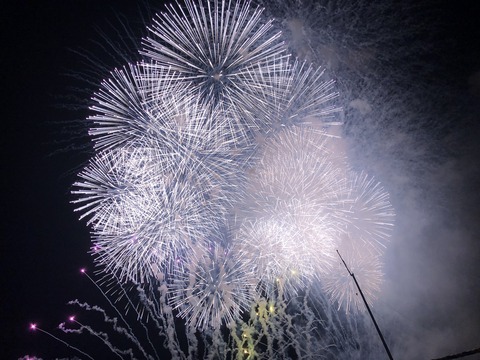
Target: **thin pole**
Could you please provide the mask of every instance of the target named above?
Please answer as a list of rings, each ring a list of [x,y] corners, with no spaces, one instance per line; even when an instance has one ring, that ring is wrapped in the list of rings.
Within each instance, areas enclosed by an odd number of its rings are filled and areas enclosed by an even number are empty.
[[[390,360],[394,360],[391,353],[379,327],[373,315],[361,289],[354,274],[351,272],[341,255],[338,250],[336,250],[339,256],[348,272],[352,277],[361,296],[369,314],[374,324],[378,334],[382,342]]]
[[[479,353],[480,353],[480,348],[478,348],[471,350],[456,354],[450,355],[440,358],[432,359],[435,360],[447,360],[456,359]]]

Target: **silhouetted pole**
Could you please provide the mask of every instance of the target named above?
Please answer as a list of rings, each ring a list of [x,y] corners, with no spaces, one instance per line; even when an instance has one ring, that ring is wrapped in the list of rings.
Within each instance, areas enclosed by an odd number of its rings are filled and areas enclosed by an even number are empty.
[[[363,300],[369,314],[374,324],[380,338],[382,342],[390,360],[394,360],[393,359],[392,355],[377,323],[370,309],[362,291],[356,279],[354,274],[351,272],[338,250],[337,251],[337,252],[344,265],[348,272],[352,277],[361,296]]]
[[[480,354],[480,348],[478,348],[471,350],[456,354],[450,355],[441,358],[433,359],[436,360],[447,360],[456,359],[468,356],[475,354]]]

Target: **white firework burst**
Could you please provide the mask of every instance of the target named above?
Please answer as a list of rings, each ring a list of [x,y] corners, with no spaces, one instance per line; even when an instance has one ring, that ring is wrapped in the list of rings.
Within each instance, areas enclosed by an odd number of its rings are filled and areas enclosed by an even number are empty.
[[[109,79],[103,81],[100,88],[92,99],[95,104],[90,109],[96,113],[88,118],[93,123],[89,133],[93,138],[96,151],[128,146],[137,141],[143,142],[147,139],[155,139],[154,144],[161,140],[162,134],[159,128],[162,119],[172,117],[176,108],[184,106],[184,100],[190,98],[188,85],[179,83],[178,76],[168,69],[160,68],[153,69],[144,65],[136,64],[112,71]]]
[[[280,211],[289,211],[295,201],[298,204],[311,204],[312,208],[330,217],[336,217],[341,210],[342,196],[345,192],[345,182],[341,169],[337,164],[338,160],[329,150],[328,145],[330,140],[323,131],[305,127],[288,127],[265,142],[263,151],[258,155],[259,161],[258,166],[250,171],[250,191],[255,212],[268,215]]]
[[[187,251],[191,244],[201,243],[215,232],[220,206],[211,200],[209,194],[201,188],[164,174],[156,168],[164,157],[156,157],[149,163],[145,149],[122,149],[103,153],[94,158],[89,165],[80,175],[82,181],[74,184],[77,189],[72,192],[80,197],[73,203],[82,205],[76,209],[85,213],[80,217],[90,217],[88,223],[92,226],[94,251],[97,263],[104,265],[107,272],[116,273],[121,280],[144,281],[151,276],[156,268],[169,264],[172,259]]]
[[[341,125],[341,122],[336,118],[341,109],[334,102],[338,95],[334,90],[334,81],[327,79],[324,73],[324,69],[296,60],[292,63],[286,59],[276,59],[277,70],[266,73],[251,73],[252,81],[263,85],[255,88],[255,98],[259,100],[254,109],[249,109],[247,116],[257,117],[257,121],[268,125],[269,131],[291,125],[317,127],[321,128],[333,125]]]
[[[138,147],[134,148],[123,148],[102,152],[92,159],[89,165],[79,175],[82,181],[74,183],[75,189],[72,193],[79,196],[73,203],[78,205],[77,211],[84,212],[79,218],[89,217],[87,224],[92,225],[94,229],[119,229],[132,227],[135,223],[145,221],[156,205],[156,188],[160,182],[160,176],[169,165],[165,158],[157,153],[154,149]]]
[[[277,71],[278,58],[288,57],[280,40],[281,34],[272,31],[272,20],[263,20],[261,8],[252,9],[249,1],[201,1],[197,3],[190,0],[185,0],[185,8],[177,4],[169,6],[166,13],[158,15],[149,29],[151,34],[144,41],[144,49],[140,52],[161,67],[170,67],[192,83],[202,101],[215,106],[224,101],[243,111],[243,106],[253,109],[260,105],[254,94],[256,88],[263,86],[272,86],[272,84],[258,82],[262,75]],[[252,74],[256,74],[256,78],[252,80]]]
[[[318,269],[316,265],[316,253],[319,249],[315,246],[323,241],[314,241],[310,238],[299,241],[305,234],[304,230],[312,230],[312,226],[304,226],[300,229],[301,224],[295,223],[295,219],[280,219],[270,218],[244,222],[239,230],[235,239],[235,249],[241,254],[242,258],[251,261],[255,270],[256,290],[270,298],[274,298],[276,291],[280,291],[289,297],[295,296],[315,274]],[[330,246],[326,251],[333,252],[332,245],[327,242]],[[316,235],[321,232],[314,231]],[[325,267],[325,263],[320,264]]]
[[[341,255],[361,286],[367,301],[371,303],[379,293],[383,277],[381,257],[392,232],[395,214],[387,193],[377,181],[363,172],[359,174],[349,171],[345,174],[348,178],[346,198],[344,202],[345,210],[345,231],[339,234],[337,245]],[[360,310],[365,309],[353,279],[345,268],[343,263],[338,257],[335,264],[326,275],[320,279],[327,294],[333,302],[337,302],[339,309],[343,308],[347,313],[353,310]]]
[[[123,147],[147,146],[155,149],[164,157],[161,161],[165,168],[157,170],[164,174],[174,173],[197,179],[200,177],[213,183],[215,187],[228,187],[233,190],[241,178],[239,171],[248,159],[253,148],[245,129],[239,125],[235,112],[225,107],[208,108],[193,94],[187,83],[183,82],[169,70],[159,68],[153,69],[142,63],[120,70],[114,70],[110,79],[102,83],[102,87],[93,99],[97,104],[91,108],[97,113],[90,118],[96,125],[90,129],[98,150]],[[223,199],[231,199],[231,193]]]
[[[249,309],[253,300],[254,292],[254,282],[252,276],[251,264],[240,257],[238,253],[230,252],[227,248],[214,244],[207,249],[203,248],[195,248],[188,258],[181,259],[173,273],[173,281],[171,288],[170,304],[178,311],[178,316],[186,319],[187,325],[204,330],[210,328],[218,329],[223,324],[230,325],[239,317],[241,312]]]
[[[381,280],[381,256],[391,231],[394,214],[386,192],[373,178],[350,170],[341,143],[327,127],[339,124],[333,81],[325,76],[323,69],[297,60],[292,62],[270,20],[263,20],[261,8],[252,9],[250,1],[218,0],[185,0],[185,5],[173,4],[156,17],[140,52],[146,59],[142,62],[112,71],[93,98],[90,134],[97,154],[79,175],[79,179],[74,185],[75,205],[91,229],[95,262],[105,270],[105,276],[121,283],[133,282],[143,300],[155,310],[146,310],[154,320],[174,357],[182,352],[176,332],[175,315],[184,320],[189,351],[203,340],[206,348],[210,341],[217,348],[203,352],[210,355],[222,347],[223,352],[235,356],[222,337],[225,326],[231,331],[229,340],[241,348],[244,341],[236,332],[249,309],[253,324],[261,324],[261,332],[274,332],[256,339],[258,347],[265,338],[270,356],[281,347],[275,337],[284,340],[285,355],[290,352],[294,326],[305,333],[324,323],[323,312],[308,310],[305,329],[298,321],[293,327],[291,321],[297,310],[316,306],[317,300],[310,297],[313,288],[323,291],[318,304],[326,305],[329,299],[349,311],[360,306],[354,285],[338,258],[336,250],[340,251],[364,288],[370,302],[379,291]],[[289,325],[287,331],[273,328],[275,322]],[[260,316],[255,312],[268,302],[269,308]]]
[[[351,239],[352,247],[358,249],[363,248],[377,255],[382,255],[390,238],[393,229],[395,214],[393,207],[390,202],[388,192],[384,190],[380,183],[370,176],[363,172],[359,173],[350,172],[346,175],[348,179],[347,186],[348,191],[345,203],[345,216],[346,232]]]
[[[198,186],[211,194],[211,198],[220,202],[232,204],[239,198],[244,177],[243,172],[248,163],[254,148],[242,128],[237,127],[234,113],[226,110],[208,110],[200,103],[196,101],[187,103],[162,123],[161,127],[164,137],[161,146],[166,157],[170,159],[174,165],[175,176]]]
[[[346,238],[339,246],[339,251],[351,271],[355,276],[361,287],[366,300],[370,304],[375,300],[381,289],[381,285],[383,282],[383,264],[379,256],[372,253],[366,249],[359,247],[351,248],[351,239]],[[342,262],[338,256],[329,273],[324,275],[321,280],[323,288],[331,301],[338,304],[338,309],[343,308],[346,313],[361,311],[365,311],[366,309],[360,294],[352,277],[346,269]]]
[[[294,275],[303,281],[310,282],[328,271],[336,256],[335,248],[339,233],[344,232],[343,214],[345,183],[342,173],[334,164],[335,159],[326,147],[328,139],[323,132],[309,128],[288,127],[265,142],[264,152],[259,155],[259,165],[250,173],[249,194],[244,223],[241,227],[237,239],[243,252],[249,257],[256,259],[261,278],[268,278],[267,283],[274,283],[278,277]]]
[[[235,114],[224,107],[209,109],[192,96],[190,90],[171,80],[176,78],[167,70],[152,70],[140,64],[121,70],[114,71],[110,80],[104,82],[101,89],[94,99],[98,104],[91,108],[98,113],[91,117],[96,126],[90,130],[100,152],[80,175],[81,181],[74,184],[77,189],[72,192],[80,197],[73,202],[80,205],[77,210],[84,212],[83,217],[88,216],[93,230],[97,261],[106,265],[106,270],[119,271],[121,279],[143,280],[152,274],[151,266],[161,266],[188,249],[191,243],[204,240],[214,231],[218,223],[222,223],[227,211],[241,196],[243,173],[252,148],[243,129],[236,126]],[[154,79],[161,77],[156,86]]]

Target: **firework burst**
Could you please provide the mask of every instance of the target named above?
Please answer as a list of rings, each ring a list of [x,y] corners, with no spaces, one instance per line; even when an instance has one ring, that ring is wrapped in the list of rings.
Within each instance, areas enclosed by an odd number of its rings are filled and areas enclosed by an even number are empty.
[[[376,298],[380,291],[383,280],[382,262],[379,256],[371,253],[367,250],[358,248],[352,250],[351,239],[345,239],[338,247],[339,251],[352,272],[362,286],[362,290],[367,301],[371,304]],[[352,276],[347,272],[342,261],[339,259],[331,266],[330,273],[324,275],[321,282],[326,293],[329,298],[338,305],[338,309],[343,308],[346,313],[365,311],[365,307],[362,299],[355,284],[352,280]]]
[[[178,84],[178,76],[168,69],[157,69],[153,70],[140,64],[126,66],[125,68],[112,71],[109,79],[103,81],[101,87],[92,99],[95,104],[90,109],[96,113],[89,118],[92,123],[89,133],[93,138],[96,150],[102,150],[128,146],[137,141],[148,138],[161,140],[162,136],[159,126],[163,119],[172,117],[175,110],[184,105],[183,99],[189,99],[188,86]]]
[[[93,98],[90,133],[96,153],[74,184],[75,205],[91,229],[95,261],[114,282],[133,284],[142,305],[153,320],[173,357],[197,358],[200,338],[205,348],[204,353],[219,358],[244,354],[267,354],[271,358],[281,352],[285,356],[306,353],[300,343],[322,345],[307,333],[314,330],[319,339],[330,330],[323,317],[336,318],[326,299],[349,311],[359,305],[347,272],[338,267],[337,248],[341,251],[366,287],[370,299],[378,293],[381,279],[381,256],[389,235],[394,214],[386,193],[376,181],[363,173],[354,176],[338,141],[326,128],[339,124],[332,81],[326,78],[323,69],[290,58],[280,38],[281,34],[273,31],[272,21],[262,19],[262,9],[252,9],[250,2],[185,0],[185,6],[170,5],[165,13],[156,16],[140,51],[145,61],[112,71]],[[185,357],[175,323],[180,321],[186,332],[189,355]],[[318,300],[310,297],[313,288],[322,289]],[[259,335],[248,339],[247,327]],[[243,323],[250,309],[250,324]],[[228,341],[221,332],[230,333]]]
[[[242,254],[242,258],[250,260],[255,271],[256,288],[259,293],[264,294],[268,298],[273,298],[277,291],[281,291],[291,297],[296,295],[299,289],[303,289],[308,281],[313,275],[315,271],[315,259],[311,252],[317,249],[308,248],[309,241],[297,242],[302,234],[291,219],[280,219],[270,218],[268,219],[258,219],[254,222],[248,221],[243,223],[235,239],[237,251]]]
[[[179,316],[187,319],[187,324],[203,330],[209,327],[218,328],[223,324],[232,325],[239,317],[241,312],[249,308],[253,300],[254,288],[251,265],[237,254],[217,245],[213,245],[206,252],[204,248],[195,249],[189,258],[182,259],[173,274],[174,278],[171,288],[172,295],[169,300],[173,307],[179,311]]]
[[[249,2],[217,1],[202,1],[197,4],[190,0],[185,0],[185,7],[170,5],[166,13],[158,15],[149,29],[151,34],[144,41],[145,48],[141,52],[158,66],[171,68],[192,83],[201,100],[210,105],[216,105],[227,102],[244,113],[243,108],[253,109],[260,105],[254,95],[259,87],[271,87],[277,84],[257,82],[262,76],[277,71],[279,64],[277,60],[288,56],[280,39],[281,34],[272,31],[272,21],[262,19],[262,9],[252,9]],[[253,73],[256,79],[251,79]]]
[[[292,283],[310,282],[328,272],[335,255],[336,238],[344,231],[342,213],[345,199],[341,196],[345,193],[345,180],[341,177],[342,173],[334,164],[335,158],[331,155],[327,146],[328,139],[323,132],[308,128],[288,127],[265,143],[263,153],[259,155],[259,163],[250,175],[249,192],[244,223],[240,228],[237,239],[246,257],[253,257],[264,284],[273,284],[277,281],[292,279]]]
[[[218,213],[221,207],[209,200],[209,194],[201,191],[190,183],[179,181],[156,171],[155,166],[146,161],[146,151],[126,149],[104,153],[94,158],[89,166],[80,175],[83,181],[75,183],[74,194],[81,196],[75,203],[79,204],[86,203],[77,209],[84,212],[83,217],[87,216],[92,227],[94,247],[93,251],[97,261],[104,266],[106,271],[118,273],[121,279],[136,281],[142,281],[152,275],[152,266],[160,266],[187,247],[190,242],[202,241],[215,232]],[[140,154],[142,161],[124,161]],[[125,169],[127,165],[133,166]],[[128,173],[132,175],[130,179]]]
[[[240,197],[243,180],[242,172],[253,148],[242,128],[236,126],[235,113],[226,109],[208,109],[191,95],[191,91],[171,79],[178,79],[168,70],[153,70],[141,64],[121,70],[114,71],[110,80],[104,81],[101,89],[94,98],[96,105],[91,108],[98,113],[90,118],[95,124],[91,131],[99,153],[80,175],[81,181],[76,183],[73,193],[80,197],[73,202],[79,205],[77,210],[83,212],[81,218],[88,217],[94,236],[94,252],[99,263],[106,266],[106,270],[118,272],[121,279],[143,281],[152,275],[152,267],[160,267],[171,259],[184,252],[192,244],[203,241],[216,231],[217,224],[222,223],[227,211]]]
[[[383,277],[382,266],[383,268],[382,256],[392,232],[394,217],[394,210],[389,201],[389,195],[376,180],[364,173],[357,174],[351,171],[346,172],[347,180],[347,188],[346,197],[343,203],[345,208],[344,217],[345,232],[340,233],[337,242],[337,248],[346,262],[361,284],[367,301],[371,303],[376,298],[380,291]],[[321,280],[326,292],[330,299],[338,304],[338,308],[343,308],[346,312],[362,310],[364,307],[358,291],[349,274],[345,269],[342,262],[337,258],[332,268]]]
[[[382,255],[390,238],[393,228],[395,213],[393,208],[389,200],[389,195],[380,184],[372,177],[364,173],[357,174],[350,171],[347,175],[347,197],[348,201],[345,201],[345,215],[346,233],[353,239],[349,242],[354,249],[363,249],[377,255]]]
[[[256,87],[255,92],[255,97],[258,103],[252,111],[247,113],[247,116],[255,116],[261,123],[269,125],[263,130],[272,131],[281,129],[286,126],[298,125],[323,128],[332,125],[341,125],[336,116],[340,110],[333,101],[338,95],[334,90],[334,81],[326,79],[324,69],[296,60],[292,63],[286,59],[276,59],[277,70],[266,73],[251,73],[252,82],[265,85]]]

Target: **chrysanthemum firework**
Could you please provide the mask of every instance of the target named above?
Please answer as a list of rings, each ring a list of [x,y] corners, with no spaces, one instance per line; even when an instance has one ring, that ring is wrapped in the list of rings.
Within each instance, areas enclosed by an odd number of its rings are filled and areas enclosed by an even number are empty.
[[[91,228],[95,260],[116,283],[132,282],[149,310],[174,357],[181,352],[175,327],[180,317],[187,332],[189,351],[200,342],[195,333],[203,332],[204,345],[211,343],[234,357],[236,353],[226,347],[220,332],[227,329],[233,332],[250,310],[253,323],[262,323],[262,332],[276,332],[266,335],[270,354],[274,354],[273,338],[283,339],[285,354],[289,353],[293,326],[298,327],[298,333],[323,325],[322,312],[310,309],[330,298],[348,311],[357,305],[353,285],[344,269],[339,269],[336,250],[340,249],[365,286],[368,297],[378,293],[381,265],[380,256],[393,220],[393,211],[384,190],[370,177],[350,172],[342,147],[326,127],[339,124],[332,80],[326,77],[323,70],[305,62],[291,60],[270,20],[263,20],[261,8],[252,9],[249,1],[185,0],[185,6],[175,4],[156,17],[140,50],[145,61],[114,70],[93,97],[91,134],[96,153],[74,184],[75,204]],[[303,319],[309,323],[305,328],[289,314],[295,309],[309,309]],[[289,331],[272,328],[274,314],[281,314]],[[270,304],[267,317],[255,314],[256,304]],[[320,300],[309,298],[313,288],[323,291]]]
[[[88,216],[92,229],[94,246],[93,251],[97,263],[104,266],[107,272],[114,272],[122,280],[143,281],[152,275],[152,269],[168,264],[170,258],[177,256],[194,243],[204,241],[216,230],[218,214],[221,213],[221,206],[210,198],[208,191],[181,180],[170,174],[164,174],[156,168],[158,162],[147,162],[146,152],[139,149],[122,149],[103,153],[94,158],[89,165],[80,175],[81,181],[76,183],[74,193],[80,197],[73,202],[80,205],[77,210],[85,212],[82,217]]]
[[[200,247],[194,248],[189,257],[180,259],[177,267],[173,274],[173,283],[171,287],[170,303],[178,312],[179,316],[186,319],[188,325],[199,329],[218,328],[223,324],[231,325],[239,316],[241,312],[249,309],[254,297],[254,284],[251,263],[241,258],[239,253],[233,252],[217,244],[213,244],[208,248]]]
[[[258,154],[259,164],[249,172],[250,199],[255,213],[261,216],[265,215],[269,216],[277,212],[293,210],[293,203],[312,205],[311,211],[315,209],[334,219],[341,209],[341,196],[345,191],[345,179],[341,176],[343,163],[339,166],[337,157],[332,154],[328,146],[330,140],[323,131],[312,128],[294,126],[285,128],[273,137],[266,140],[262,152]]]
[[[376,298],[380,291],[383,280],[383,264],[379,255],[369,252],[368,249],[352,246],[352,239],[345,235],[346,238],[338,245],[338,249],[349,268],[361,285],[362,291],[368,303],[371,304]],[[342,261],[338,257],[331,268],[329,273],[323,275],[321,281],[322,287],[330,300],[337,305],[338,310],[342,309],[347,313],[353,313],[366,310],[365,306],[352,277],[346,269]]]
[[[268,283],[272,283],[281,275],[294,274],[305,281],[311,281],[327,272],[335,257],[335,248],[338,234],[344,231],[342,215],[345,189],[345,181],[339,168],[335,166],[334,159],[327,147],[327,138],[323,132],[309,128],[288,127],[265,142],[264,150],[259,156],[259,163],[249,176],[249,195],[247,199],[245,221],[241,226],[236,240],[245,253],[255,259],[262,280],[266,278]]]
[[[362,172],[358,174],[352,171],[346,171],[347,189],[345,200],[343,204],[345,210],[344,214],[344,221],[345,231],[338,234],[337,249],[348,265],[350,270],[361,284],[366,299],[370,304],[379,294],[383,277],[382,266],[383,268],[382,256],[391,235],[395,215],[394,210],[389,201],[389,195],[375,179]],[[327,294],[332,301],[338,304],[338,309],[342,308],[347,312],[365,309],[352,278],[338,257],[329,272],[323,276],[320,280]]]
[[[100,88],[92,99],[94,103],[90,109],[95,113],[88,118],[92,123],[89,133],[93,139],[96,150],[102,150],[116,148],[123,146],[131,146],[134,142],[147,139],[155,139],[154,145],[161,141],[164,135],[161,131],[162,120],[173,116],[175,108],[183,107],[185,99],[190,99],[189,87],[184,84],[179,84],[179,78],[171,70],[160,68],[153,69],[140,64],[127,66],[122,69],[115,69],[109,78],[103,81]]]
[[[160,266],[169,258],[189,247],[189,242],[203,241],[225,217],[227,211],[241,196],[243,173],[252,148],[244,131],[234,119],[235,113],[223,107],[207,109],[188,89],[172,81],[175,77],[168,71],[152,70],[140,64],[112,72],[112,78],[104,83],[94,99],[97,104],[91,108],[97,112],[92,118],[96,126],[90,130],[100,152],[80,175],[81,180],[76,183],[74,193],[80,197],[73,202],[81,205],[76,209],[85,213],[81,217],[90,216],[89,223],[92,227],[97,257],[107,270],[119,270],[123,277],[133,280],[151,275],[150,266]],[[160,75],[164,76],[156,87],[152,79]]]
[[[323,259],[317,259],[319,247],[324,246],[323,252],[330,253],[334,250],[332,241],[317,238],[313,239],[314,236],[322,236],[328,234],[328,229],[321,229],[322,224],[307,223],[304,215],[283,214],[284,217],[261,218],[254,221],[245,221],[239,230],[235,239],[235,248],[241,255],[243,259],[250,261],[255,272],[255,280],[257,291],[268,298],[272,298],[280,291],[289,297],[294,296],[310,282],[318,270],[323,273],[330,264]],[[312,231],[311,236],[304,231]]]
[[[345,205],[345,216],[346,232],[351,238],[352,250],[363,248],[377,255],[382,255],[386,247],[392,233],[394,223],[395,213],[390,201],[388,192],[383,188],[381,184],[372,177],[363,172],[358,174],[350,170],[347,174],[347,191]]]
[[[262,10],[258,8],[252,9],[250,2],[218,1],[201,1],[197,3],[190,0],[185,0],[185,8],[177,4],[168,6],[166,13],[159,14],[150,28],[150,36],[144,40],[144,48],[141,52],[158,66],[171,68],[192,83],[201,100],[213,106],[227,102],[231,105],[243,110],[245,106],[249,109],[254,109],[259,103],[254,95],[256,88],[265,86],[269,87],[277,85],[266,82],[258,83],[262,76],[277,71],[279,59],[288,57],[280,38],[281,34],[272,30],[272,21],[262,19]],[[252,80],[252,73],[257,77]]]
[[[326,78],[323,68],[317,67],[307,63],[296,60],[293,63],[287,59],[275,59],[277,70],[266,73],[250,73],[251,81],[260,84],[269,84],[255,88],[255,98],[259,100],[254,109],[248,109],[247,116],[255,117],[257,121],[269,126],[264,128],[269,131],[292,125],[299,125],[322,128],[331,125],[342,125],[337,116],[340,110],[334,101],[338,95],[334,90],[334,81]]]

